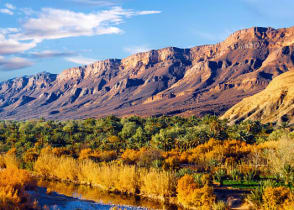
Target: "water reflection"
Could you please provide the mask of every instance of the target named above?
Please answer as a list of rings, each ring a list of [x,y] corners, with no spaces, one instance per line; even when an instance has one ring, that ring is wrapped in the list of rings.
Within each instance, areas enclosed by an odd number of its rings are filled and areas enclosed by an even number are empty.
[[[38,183],[39,188],[37,194],[32,195],[39,203],[42,206],[46,205],[51,209],[111,209],[109,208],[118,209],[169,209],[167,210],[175,209],[179,209],[178,207],[171,205],[164,204],[160,202],[152,201],[145,198],[141,198],[136,196],[132,196],[120,195],[112,193],[108,193],[100,190],[100,188],[81,185],[76,185],[68,183],[55,182],[51,181],[50,182],[41,180]],[[57,192],[58,194],[54,193]]]

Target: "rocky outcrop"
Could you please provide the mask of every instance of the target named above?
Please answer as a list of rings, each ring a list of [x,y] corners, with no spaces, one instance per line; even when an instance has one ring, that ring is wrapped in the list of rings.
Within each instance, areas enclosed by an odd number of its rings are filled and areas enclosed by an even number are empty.
[[[208,113],[221,114],[244,98],[256,94],[265,88],[273,78],[293,68],[294,54],[294,28],[277,29],[256,27],[235,32],[224,41],[214,45],[199,46],[189,49],[181,49],[172,47],[136,54],[124,59],[110,59],[103,61],[98,61],[89,65],[68,69],[57,75],[46,73],[13,79],[0,83],[0,119],[25,119],[32,118],[61,119],[95,117],[113,114],[123,116],[136,114],[143,116],[168,114],[195,115],[203,115]]]
[[[280,123],[285,122],[294,123],[294,91],[293,87],[294,81],[294,71],[289,71],[273,79],[266,89],[255,95],[244,99],[239,103],[234,106],[221,117],[227,119],[233,123],[239,122],[245,120],[259,120],[265,123],[269,122],[273,122]]]

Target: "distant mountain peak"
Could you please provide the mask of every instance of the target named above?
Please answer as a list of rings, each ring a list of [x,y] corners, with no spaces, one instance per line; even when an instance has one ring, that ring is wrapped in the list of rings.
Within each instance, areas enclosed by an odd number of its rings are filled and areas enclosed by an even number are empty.
[[[178,114],[185,115],[203,115],[209,113],[221,114],[245,97],[253,95],[266,88],[270,81],[277,76],[293,69],[294,53],[294,28],[275,29],[271,28],[255,27],[235,32],[222,42],[214,45],[197,46],[190,49],[183,49],[172,47],[135,54],[123,59],[110,59],[95,62],[89,65],[81,66],[68,69],[57,75],[45,72],[29,77],[16,78],[0,83],[0,119],[26,119],[43,117],[47,119],[73,119],[103,116],[113,114],[123,116],[135,114],[144,116],[165,114],[170,115]]]

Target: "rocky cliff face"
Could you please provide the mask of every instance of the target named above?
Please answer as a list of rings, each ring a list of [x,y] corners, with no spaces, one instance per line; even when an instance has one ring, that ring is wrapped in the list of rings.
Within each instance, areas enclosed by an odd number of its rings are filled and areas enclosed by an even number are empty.
[[[221,114],[245,97],[250,96],[264,89],[273,78],[292,69],[294,60],[294,28],[281,29],[263,28],[251,28],[235,32],[223,42],[213,45],[200,46],[189,49],[167,48],[133,55],[124,59],[111,59],[94,63],[90,65],[68,69],[58,75],[42,73],[35,76],[19,78],[0,83],[0,119],[23,119],[44,117],[48,119],[59,119],[97,117],[113,114],[123,116],[135,114],[143,116],[152,115],[171,114],[192,115],[190,114],[203,115],[209,113]]]
[[[265,123],[270,122],[275,122],[279,123],[283,122],[287,122],[294,123],[294,91],[293,87],[294,81],[294,71],[289,71],[273,79],[266,89],[255,95],[244,99],[239,103],[234,106],[223,115],[222,118],[227,118],[233,123],[238,122],[244,120],[259,120]]]

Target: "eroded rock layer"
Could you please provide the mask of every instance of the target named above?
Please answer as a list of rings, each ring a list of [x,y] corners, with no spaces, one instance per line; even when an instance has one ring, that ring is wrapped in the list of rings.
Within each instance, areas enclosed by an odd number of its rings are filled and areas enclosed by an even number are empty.
[[[0,83],[0,119],[24,119],[45,117],[47,119],[61,119],[97,117],[113,114],[121,116],[125,116],[134,114],[144,116],[165,114],[170,115],[178,114],[185,115],[203,115],[208,113],[221,114],[240,101],[245,97],[250,96],[264,89],[273,78],[293,68],[294,54],[294,28],[278,29],[256,27],[235,32],[223,42],[213,45],[198,46],[190,49],[168,48],[136,54],[124,59],[111,59],[96,62],[90,65],[68,69],[58,75],[43,73],[34,76],[17,78]]]

